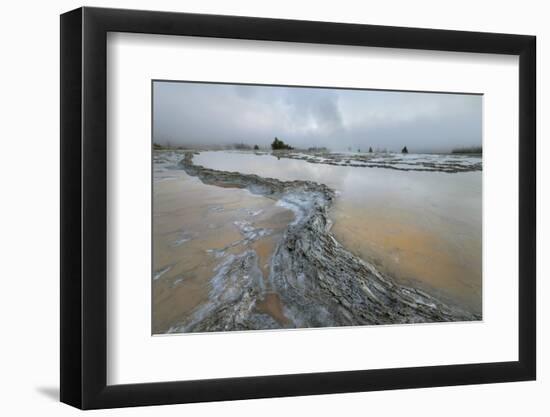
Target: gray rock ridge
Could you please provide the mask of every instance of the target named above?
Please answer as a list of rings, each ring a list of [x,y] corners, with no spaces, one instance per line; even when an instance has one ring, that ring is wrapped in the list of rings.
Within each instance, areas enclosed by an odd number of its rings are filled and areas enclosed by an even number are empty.
[[[429,155],[421,156],[412,155],[405,157],[393,154],[372,154],[350,155],[335,153],[310,152],[277,151],[272,154],[279,158],[302,160],[309,163],[337,166],[345,166],[361,168],[380,168],[400,171],[437,172],[452,174],[456,173],[467,172],[482,171],[482,160],[480,156],[475,157],[470,155],[447,155],[443,158],[435,159],[431,159]]]
[[[196,177],[204,183],[222,187],[247,189],[253,193],[262,195],[293,211],[295,217],[286,230],[273,255],[268,280],[269,291],[278,293],[287,322],[281,324],[257,308],[257,303],[262,300],[266,290],[258,264],[257,254],[251,249],[239,255],[231,255],[220,264],[212,281],[209,302],[195,310],[191,316],[172,328],[170,332],[193,332],[290,328],[304,328],[481,320],[481,317],[445,303],[421,290],[400,285],[380,272],[371,264],[354,255],[340,244],[331,234],[328,211],[335,197],[334,191],[325,185],[309,181],[284,181],[247,174],[215,170],[193,164],[193,152],[187,152],[179,164],[188,175]]]

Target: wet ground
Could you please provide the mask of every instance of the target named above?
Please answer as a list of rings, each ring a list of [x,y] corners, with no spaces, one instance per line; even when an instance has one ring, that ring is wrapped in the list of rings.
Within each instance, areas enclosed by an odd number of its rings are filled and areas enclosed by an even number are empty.
[[[481,163],[480,156],[438,155],[347,154],[344,160],[341,153],[334,157],[336,161],[370,160],[379,163],[402,165],[407,160],[407,170],[388,169],[376,167],[359,167],[326,164],[321,162],[333,160],[328,156],[308,156],[322,163],[311,163],[300,154],[293,158],[232,152],[206,152],[196,156],[196,163],[216,169],[254,174],[285,180],[309,180],[325,184],[337,191],[337,197],[330,215],[334,223],[332,231],[339,241],[355,254],[374,263],[382,270],[402,283],[418,286],[448,300],[453,301],[476,313],[482,312],[482,172],[478,170]],[[425,163],[448,171],[450,163],[461,172],[449,173],[432,169],[425,171]]]
[[[251,248],[259,255],[259,266],[267,285],[267,280],[271,255],[278,240],[292,218],[292,214],[289,210],[276,206],[275,202],[266,198],[254,195],[245,190],[227,189],[204,184],[196,178],[189,177],[181,170],[174,169],[176,160],[171,158],[169,162],[155,164],[154,171],[153,226],[153,333],[165,333],[172,326],[208,300],[212,288],[210,282],[223,258],[231,254],[239,254]],[[267,312],[280,322],[285,322],[276,295],[270,295],[257,307]]]
[[[435,156],[380,157],[387,164],[394,162],[398,168],[407,158],[406,170],[350,166],[346,161],[355,159],[347,154],[343,160],[339,155],[337,164],[329,164],[315,156],[313,163],[300,155],[291,158],[232,152],[205,152],[195,156],[196,163],[211,168],[227,171],[235,171],[286,180],[309,180],[328,185],[338,193],[330,213],[333,234],[349,251],[370,262],[399,282],[423,289],[475,313],[481,312],[481,185],[480,158],[445,157],[440,160],[444,171],[464,161],[456,173],[441,172],[433,168],[438,162]],[[284,231],[293,218],[292,212],[274,201],[246,190],[207,185],[176,167],[180,155],[164,152],[155,154],[153,224],[153,333],[164,333],[207,302],[212,291],[211,281],[223,259],[253,249],[258,255],[258,265],[266,289],[263,298],[254,306],[258,311],[266,314],[282,326],[288,322],[277,293],[269,291],[269,272],[271,256]],[[369,159],[359,155],[356,160]],[[415,163],[422,170],[414,170]]]

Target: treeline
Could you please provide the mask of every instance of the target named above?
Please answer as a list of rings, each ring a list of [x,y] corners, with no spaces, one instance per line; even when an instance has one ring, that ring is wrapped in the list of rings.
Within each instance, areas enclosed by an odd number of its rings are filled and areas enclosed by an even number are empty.
[[[241,150],[258,150],[261,148],[257,144],[253,146],[244,144],[240,143],[242,144],[234,144],[233,147],[234,149]]]
[[[392,151],[388,151],[388,149],[386,148],[376,148],[374,151],[372,147],[369,147],[368,149],[368,153],[384,153],[382,154],[388,153],[392,153]],[[401,149],[401,153],[406,154],[410,153],[409,152],[407,146],[405,146]],[[357,148],[357,153],[362,153],[361,148]],[[348,147],[348,151],[350,151],[351,153],[352,148],[350,147]]]

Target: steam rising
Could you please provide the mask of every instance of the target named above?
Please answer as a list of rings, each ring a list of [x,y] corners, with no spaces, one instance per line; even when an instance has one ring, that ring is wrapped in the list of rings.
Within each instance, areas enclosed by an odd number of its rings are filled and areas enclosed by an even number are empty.
[[[385,91],[243,85],[154,81],[153,104],[153,140],[161,145],[184,146],[222,146],[240,143],[267,148],[275,136],[297,148],[326,147],[332,150],[383,149],[396,152],[406,145],[411,152],[445,152],[457,147],[482,146],[482,95],[422,93]]]

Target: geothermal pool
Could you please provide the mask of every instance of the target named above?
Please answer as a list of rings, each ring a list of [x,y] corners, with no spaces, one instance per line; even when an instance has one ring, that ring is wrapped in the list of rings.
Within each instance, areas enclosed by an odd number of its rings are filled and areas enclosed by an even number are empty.
[[[194,156],[194,164],[216,170],[237,172],[288,181],[310,181],[326,185],[337,193],[329,213],[332,236],[350,252],[371,264],[398,283],[420,289],[446,302],[476,314],[482,313],[482,185],[481,158],[470,156],[438,155],[384,155],[342,154],[329,156],[300,154],[274,156],[262,153],[223,151],[207,151]],[[256,195],[247,190],[205,184],[197,178],[187,175],[178,163],[184,154],[176,152],[155,152],[153,173],[153,333],[172,332],[183,319],[206,310],[214,290],[215,278],[226,260],[252,250],[258,255],[257,277],[263,296],[254,307],[282,326],[288,324],[289,319],[276,291],[271,291],[269,277],[273,253],[294,215],[287,207],[261,195]]]

